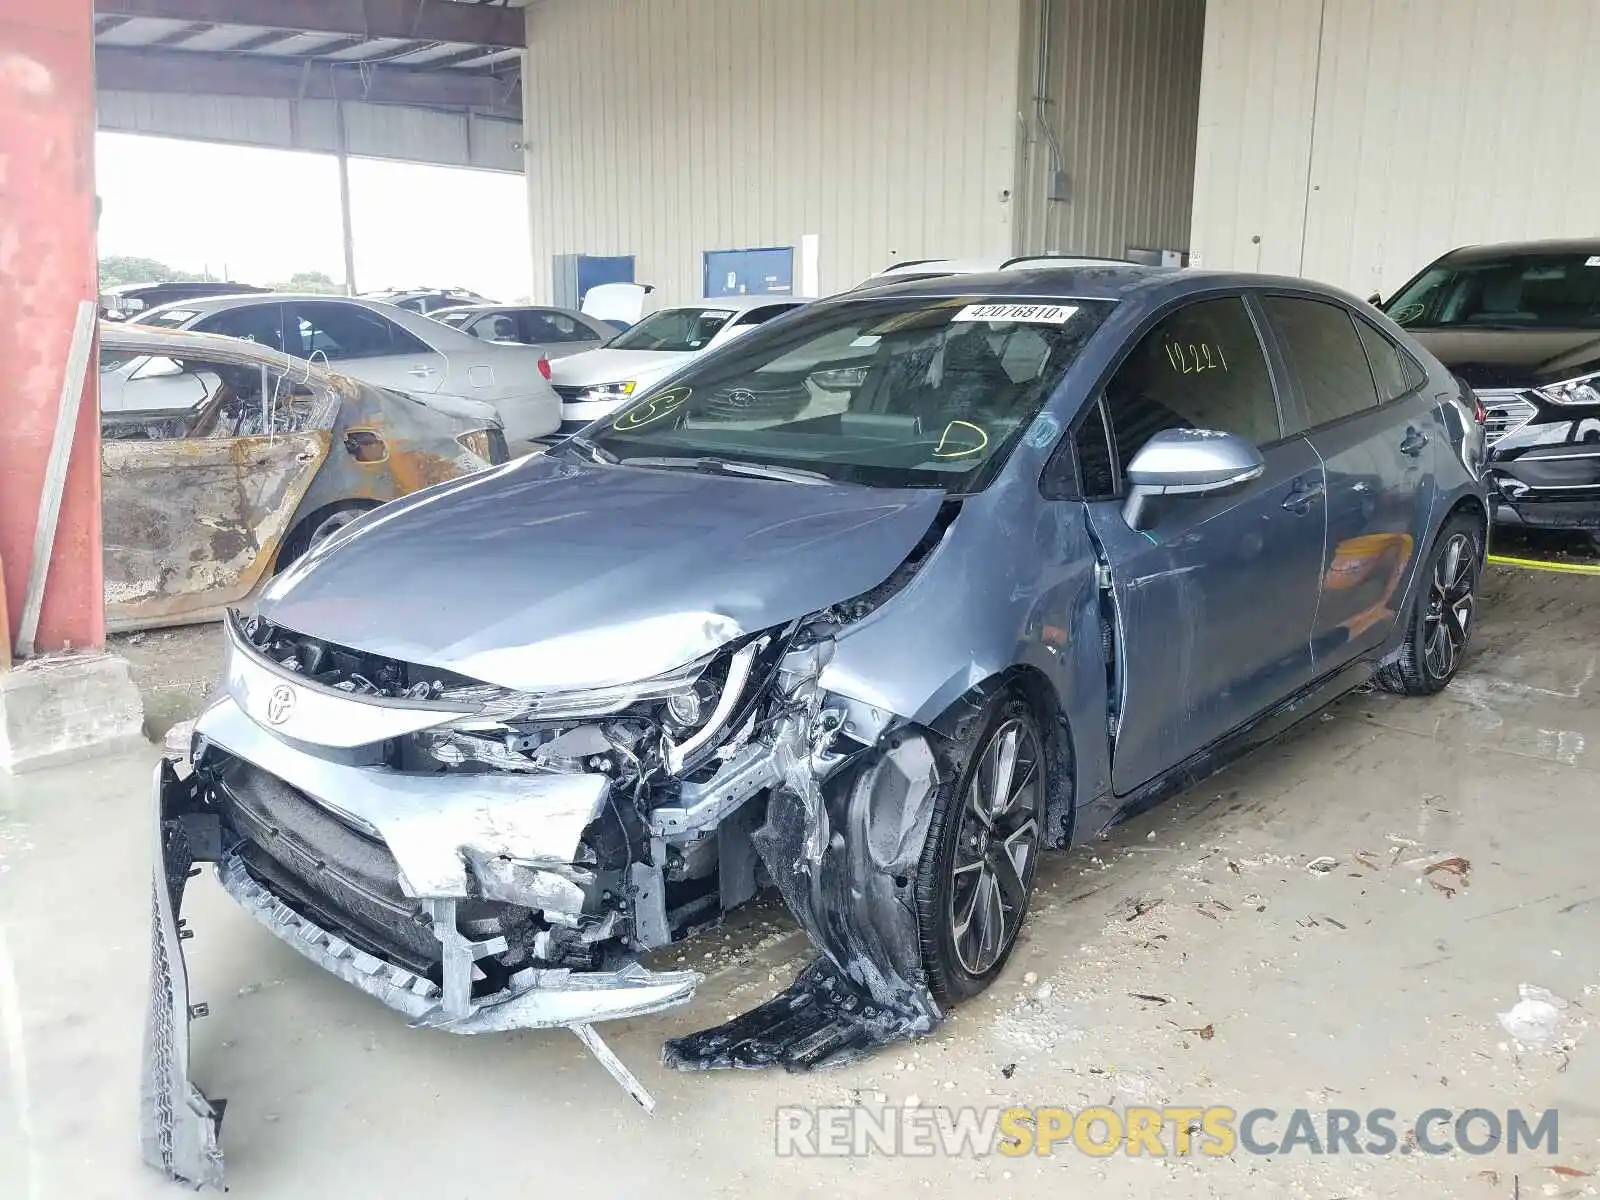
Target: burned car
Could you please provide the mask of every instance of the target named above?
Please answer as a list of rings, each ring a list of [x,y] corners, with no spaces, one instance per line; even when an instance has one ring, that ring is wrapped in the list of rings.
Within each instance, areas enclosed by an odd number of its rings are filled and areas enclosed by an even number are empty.
[[[249,601],[269,578],[361,514],[409,492],[507,461],[506,443],[492,408],[480,403],[477,417],[446,414],[407,396],[334,375],[250,341],[132,325],[103,326],[100,347],[104,576],[108,627],[114,631],[216,619],[230,605]]]
[[[788,987],[747,1014],[667,1043],[666,1062],[684,1069],[829,1065],[928,1031],[1002,971],[1026,912],[1040,851],[1095,837],[1120,814],[1193,781],[1362,682],[1428,695],[1455,677],[1472,628],[1487,525],[1480,430],[1447,371],[1389,321],[1346,295],[1292,280],[1111,265],[945,277],[822,300],[710,353],[549,453],[431,489],[348,526],[272,582],[251,612],[229,617],[226,682],[199,719],[185,761],[163,764],[156,788],[155,960],[144,1103],[145,1157],[170,1175],[205,1184],[221,1178],[216,1106],[190,1078],[184,940],[180,906],[191,868],[208,861],[234,901],[299,953],[424,1027],[460,1033],[568,1027],[647,1108],[651,1098],[596,1034],[597,1023],[690,1001],[698,976],[640,959],[706,928],[764,887],[775,888],[819,953]],[[807,399],[782,411],[740,404],[803,371]]]

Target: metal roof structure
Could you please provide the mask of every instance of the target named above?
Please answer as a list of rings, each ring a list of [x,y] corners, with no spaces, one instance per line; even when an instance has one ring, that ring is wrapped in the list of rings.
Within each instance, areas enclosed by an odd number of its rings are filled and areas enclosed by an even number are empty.
[[[329,151],[520,171],[521,72],[528,0],[95,0],[95,52],[101,128],[246,144]]]

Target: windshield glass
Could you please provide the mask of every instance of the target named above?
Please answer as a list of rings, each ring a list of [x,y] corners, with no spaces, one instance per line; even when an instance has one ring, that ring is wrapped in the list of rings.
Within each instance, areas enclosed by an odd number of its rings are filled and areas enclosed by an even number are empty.
[[[1536,329],[1590,329],[1600,327],[1600,254],[1571,253],[1518,255],[1429,268],[1382,306],[1385,312],[1400,325],[1415,329],[1457,327]]]
[[[1014,446],[1113,305],[1105,300],[1004,301],[965,297],[900,297],[840,301],[753,331],[692,365],[613,416],[589,440],[618,459],[661,458],[766,464],[812,472],[840,481],[890,487],[923,486],[962,491],[981,487]]]
[[[697,307],[661,310],[645,318],[609,343],[611,349],[689,352],[701,350],[734,314],[727,308]]]
[[[159,309],[146,312],[133,319],[130,323],[135,324],[169,328],[179,328],[185,326],[197,316],[196,311],[184,309]]]

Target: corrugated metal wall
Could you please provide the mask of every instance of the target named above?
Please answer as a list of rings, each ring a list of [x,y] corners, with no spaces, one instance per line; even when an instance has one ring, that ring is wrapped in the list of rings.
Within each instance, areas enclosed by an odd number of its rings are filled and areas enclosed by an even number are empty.
[[[1121,256],[1127,247],[1187,248],[1189,235],[1205,0],[1023,0],[1018,117],[1022,130],[1018,169],[1016,243],[1017,253],[1082,253]],[[1047,2],[1049,31],[1045,116],[1060,148],[1059,162],[1037,116],[1041,15]],[[1050,200],[1050,173],[1059,166],[1068,171],[1069,200]]]
[[[551,256],[562,253],[635,254],[638,279],[656,284],[665,300],[693,299],[703,293],[703,251],[768,246],[796,246],[806,234],[819,234],[821,291],[839,291],[897,259],[1010,253],[1015,158],[1019,0],[549,0],[529,9],[529,45],[524,87],[535,282],[543,295],[551,288]]]
[[[1471,242],[1595,234],[1600,178],[1600,79],[1591,59],[1600,31],[1600,4],[1586,0],[1209,0],[1192,241],[1206,265],[1301,273],[1365,293],[1390,291],[1438,254]]]
[[[102,130],[156,135],[270,148],[336,152],[338,144],[333,101],[291,100],[235,96],[201,96],[100,91],[97,98],[97,122]],[[522,126],[514,121],[390,105],[349,102],[344,103],[348,151],[356,156],[512,172],[522,171]]]

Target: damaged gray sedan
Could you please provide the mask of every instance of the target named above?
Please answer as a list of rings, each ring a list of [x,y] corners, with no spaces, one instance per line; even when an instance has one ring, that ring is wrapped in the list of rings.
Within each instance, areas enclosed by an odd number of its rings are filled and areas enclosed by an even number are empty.
[[[646,1108],[651,1098],[596,1034],[596,1024],[691,1001],[698,976],[649,968],[640,957],[706,929],[766,886],[776,889],[819,952],[791,986],[747,1014],[667,1043],[666,1062],[684,1069],[829,1065],[931,1029],[1001,972],[1025,915],[1040,851],[1095,837],[1121,814],[1195,780],[1364,681],[1420,695],[1448,685],[1468,644],[1485,541],[1482,433],[1450,374],[1392,323],[1348,296],[1298,281],[1123,267],[1077,267],[929,280],[823,301],[752,332],[546,454],[423,491],[349,524],[273,582],[250,613],[229,616],[226,681],[198,721],[185,762],[162,764],[157,784],[154,968],[142,1129],[148,1162],[195,1185],[220,1183],[219,1108],[190,1079],[183,892],[202,861],[243,909],[301,954],[422,1026],[458,1033],[567,1027]]]

